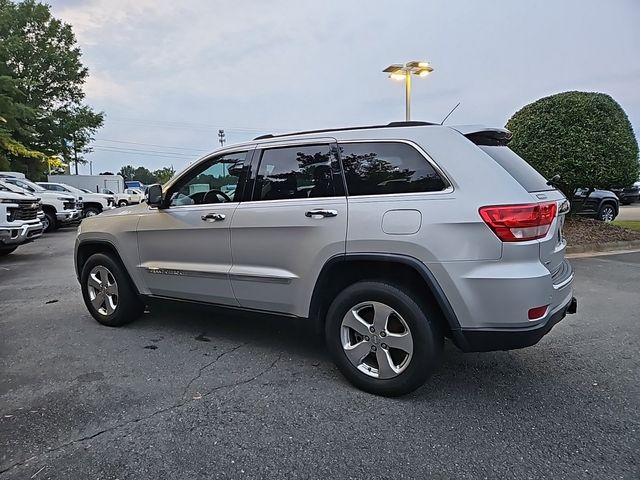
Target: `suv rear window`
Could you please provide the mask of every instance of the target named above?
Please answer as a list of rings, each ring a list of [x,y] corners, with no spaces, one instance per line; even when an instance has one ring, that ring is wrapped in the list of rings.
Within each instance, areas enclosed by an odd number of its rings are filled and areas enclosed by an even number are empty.
[[[534,192],[554,190],[554,187],[547,184],[547,180],[534,168],[522,158],[506,146],[496,146],[478,145],[482,150],[490,156],[502,167],[524,188],[529,192]]]

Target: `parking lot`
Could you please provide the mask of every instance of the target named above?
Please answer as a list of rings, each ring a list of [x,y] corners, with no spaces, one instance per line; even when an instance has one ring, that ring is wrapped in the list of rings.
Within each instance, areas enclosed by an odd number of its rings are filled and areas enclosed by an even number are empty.
[[[616,219],[619,220],[640,220],[640,203],[636,203],[632,205],[621,205],[620,208],[619,214]]]
[[[75,231],[61,229],[0,260],[0,479],[303,478],[554,478],[637,479],[640,475],[640,252],[574,259],[579,313],[568,317],[535,347],[517,351],[466,355],[447,344],[443,365],[424,388],[399,399],[378,398],[350,387],[332,364],[321,344],[296,320],[205,312],[183,308],[149,312],[142,320],[120,329],[103,328],[85,310],[73,269],[72,251]]]

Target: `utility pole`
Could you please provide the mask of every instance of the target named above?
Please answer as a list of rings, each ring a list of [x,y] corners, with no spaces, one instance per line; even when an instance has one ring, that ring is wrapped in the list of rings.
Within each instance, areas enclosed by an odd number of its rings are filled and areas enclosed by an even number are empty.
[[[90,165],[90,175],[93,175],[92,170],[92,165],[93,161],[89,161]]]
[[[76,139],[75,134],[76,133],[72,134],[73,145],[73,149],[75,166],[75,174],[78,175],[78,159],[76,145]]]
[[[220,141],[220,146],[223,147],[225,142],[226,142],[225,135],[225,133],[223,129],[219,129],[218,133],[219,143]]]

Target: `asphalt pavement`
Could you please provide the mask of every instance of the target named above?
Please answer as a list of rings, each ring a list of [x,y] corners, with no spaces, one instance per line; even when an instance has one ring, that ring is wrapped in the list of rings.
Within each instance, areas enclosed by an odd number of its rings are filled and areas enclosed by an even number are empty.
[[[631,205],[621,205],[618,216],[617,215],[616,220],[640,220],[640,204],[636,203]]]
[[[506,479],[640,479],[640,253],[574,259],[579,313],[568,317],[536,346],[516,351],[464,355],[448,343],[441,367],[423,389],[395,400],[369,395],[350,386],[332,364],[323,347],[300,321],[240,314],[230,315],[183,308],[155,310],[129,326],[116,329],[101,326],[86,312],[72,267],[73,230],[52,233],[0,260],[0,479],[83,479],[335,478]]]

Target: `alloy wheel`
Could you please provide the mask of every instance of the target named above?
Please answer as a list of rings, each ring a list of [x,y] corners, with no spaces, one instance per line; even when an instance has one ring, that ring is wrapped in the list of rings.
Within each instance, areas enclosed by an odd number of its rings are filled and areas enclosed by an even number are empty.
[[[601,215],[600,215],[602,220],[606,222],[610,222],[614,220],[615,216],[615,213],[613,207],[607,206],[605,206],[602,210]]]
[[[118,306],[118,285],[111,271],[104,266],[98,265],[91,270],[88,277],[87,284],[89,298],[92,305],[99,314],[106,316],[113,314]]]
[[[369,376],[380,379],[389,379],[400,375],[409,365],[413,352],[413,341],[411,332],[406,322],[398,312],[391,307],[383,303],[375,301],[370,301],[357,304],[346,313],[341,324],[341,342],[344,353],[351,363],[359,370]]]

